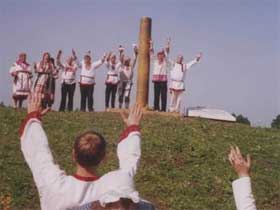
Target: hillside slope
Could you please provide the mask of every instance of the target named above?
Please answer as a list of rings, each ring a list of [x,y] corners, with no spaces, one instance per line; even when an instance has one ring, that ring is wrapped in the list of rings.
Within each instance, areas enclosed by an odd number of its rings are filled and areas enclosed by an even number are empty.
[[[270,129],[252,128],[239,124],[234,124],[197,119],[183,119],[176,117],[168,117],[155,114],[145,116],[142,125],[142,163],[136,178],[136,185],[142,197],[153,202],[159,209],[180,210],[230,210],[235,209],[232,194],[231,181],[236,178],[229,165],[227,159],[229,145],[234,144],[239,146],[244,153],[250,153],[253,158],[253,166],[252,170],[253,188],[257,202],[258,209],[267,210],[275,210],[280,208],[280,131]],[[123,126],[118,113],[65,113],[51,112],[43,120],[53,154],[58,163],[69,174],[73,174],[73,166],[71,158],[71,153],[73,142],[78,133],[90,129],[96,130],[104,135],[109,143],[107,159],[99,170],[100,174],[117,168],[116,152],[116,143]],[[38,195],[29,170],[23,159],[20,149],[18,134],[18,127],[26,112],[17,112],[9,108],[0,108],[0,209],[2,209],[5,203],[11,203],[12,209],[39,209]]]

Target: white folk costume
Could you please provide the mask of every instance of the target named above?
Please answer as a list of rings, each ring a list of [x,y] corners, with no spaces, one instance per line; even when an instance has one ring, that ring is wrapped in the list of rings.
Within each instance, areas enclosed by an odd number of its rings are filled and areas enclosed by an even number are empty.
[[[170,86],[171,96],[170,109],[168,109],[172,112],[177,111],[175,112],[180,112],[180,107],[184,89],[185,91],[185,79],[186,73],[189,69],[192,66],[198,62],[197,59],[195,59],[185,64],[183,63],[184,64],[175,63],[170,61],[171,63],[172,68],[170,72]]]
[[[26,99],[31,90],[32,86],[32,71],[31,67],[28,63],[24,62],[22,62],[16,61],[18,62],[14,63],[10,69],[10,73],[13,78],[14,78],[13,83],[13,97],[16,101],[18,99],[21,100]]]
[[[41,208],[43,210],[57,210],[76,209],[97,199],[99,192],[99,187],[101,178],[97,177],[82,177],[78,175],[69,176],[62,170],[59,167],[55,162],[49,147],[48,140],[42,126],[41,117],[39,112],[32,112],[27,115],[20,128],[20,133],[21,149],[26,162],[31,170],[35,183],[39,193]],[[117,153],[119,161],[119,169],[133,177],[136,173],[141,155],[140,131],[138,126],[130,126],[125,129],[121,135],[121,137],[117,147]]]
[[[99,60],[95,62],[91,63],[92,64],[88,67],[83,60],[79,65],[79,66],[81,69],[80,80],[79,85],[80,83],[81,101],[80,110],[82,111],[86,111],[86,104],[88,108],[88,111],[92,112],[94,110],[93,108],[94,100],[93,102],[93,97],[95,82],[95,73],[96,69],[100,67],[103,63],[103,60]]]
[[[113,64],[109,61],[106,61],[105,63],[108,70],[105,82],[106,87],[105,92],[105,105],[106,109],[109,108],[109,103],[111,98],[111,108],[115,108],[115,99],[119,81],[119,71],[118,71],[121,65],[121,62],[115,63],[117,64]]]
[[[67,107],[68,111],[72,111],[73,109],[73,99],[76,86],[76,75],[78,67],[78,66],[74,61],[72,65],[67,64],[69,63],[62,64],[59,60],[57,63],[61,71],[61,76],[60,74],[61,80],[61,101],[59,109],[59,111],[65,111],[66,105],[66,101],[68,96],[68,105]]]
[[[167,103],[167,93],[168,89],[167,85],[168,75],[167,77],[170,67],[170,63],[168,58],[167,57],[168,54],[166,52],[165,58],[162,63],[159,63],[158,59],[153,55],[151,58],[153,69],[152,77],[152,81],[154,84],[154,110],[159,111],[166,111]],[[160,106],[160,100],[161,102],[161,109]]]
[[[104,207],[107,205],[105,204],[117,202],[122,198],[126,198],[132,201],[135,205],[133,209],[138,210],[153,210],[155,209],[151,203],[140,198],[139,194],[135,189],[133,178],[127,173],[120,170],[116,171],[113,171],[109,173],[108,173],[101,178],[100,179],[100,183],[97,198],[98,201],[101,206]],[[92,203],[90,203],[85,205],[78,209],[79,210],[90,210],[95,209],[92,207]]]
[[[254,197],[253,197],[251,185],[251,181],[250,177],[241,177],[233,182],[232,185],[234,196],[236,206],[237,210],[257,210],[255,203]]]
[[[119,100],[119,108],[123,108],[122,107],[123,102],[125,102],[125,108],[127,109],[129,108],[130,96],[131,91],[133,83],[133,70],[132,66],[126,66],[122,64],[119,68],[119,84],[118,88]]]
[[[37,73],[37,77],[35,82],[34,87],[35,92],[43,94],[43,98],[46,93],[47,82],[49,78],[54,71],[55,71],[54,68],[53,64],[49,62],[44,63],[43,61],[40,62],[36,64],[35,72]]]

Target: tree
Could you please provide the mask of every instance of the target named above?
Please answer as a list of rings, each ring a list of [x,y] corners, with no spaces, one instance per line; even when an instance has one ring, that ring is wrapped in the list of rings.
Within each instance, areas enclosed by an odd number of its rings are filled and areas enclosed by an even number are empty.
[[[236,115],[235,113],[231,114],[236,118],[236,122],[248,125],[251,125],[251,123],[248,118],[242,115],[243,114]]]
[[[273,120],[271,124],[271,127],[274,128],[280,129],[280,114],[274,119]]]

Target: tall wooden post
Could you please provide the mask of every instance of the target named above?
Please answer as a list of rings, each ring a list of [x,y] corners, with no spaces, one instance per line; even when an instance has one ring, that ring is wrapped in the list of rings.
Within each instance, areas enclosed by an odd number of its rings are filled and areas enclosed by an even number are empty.
[[[137,83],[136,102],[142,107],[147,108],[148,104],[149,94],[149,77],[150,61],[149,50],[150,46],[151,34],[152,19],[148,17],[141,17],[139,36],[138,63],[138,74]]]

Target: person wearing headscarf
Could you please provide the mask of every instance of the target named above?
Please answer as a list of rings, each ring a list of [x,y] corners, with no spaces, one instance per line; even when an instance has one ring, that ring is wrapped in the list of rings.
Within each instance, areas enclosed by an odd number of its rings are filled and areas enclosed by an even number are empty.
[[[26,100],[29,93],[30,93],[32,86],[32,70],[31,66],[27,63],[26,58],[27,57],[26,53],[20,53],[17,60],[12,66],[10,69],[10,73],[13,78],[13,94],[12,96],[15,108],[21,108],[24,100]]]

